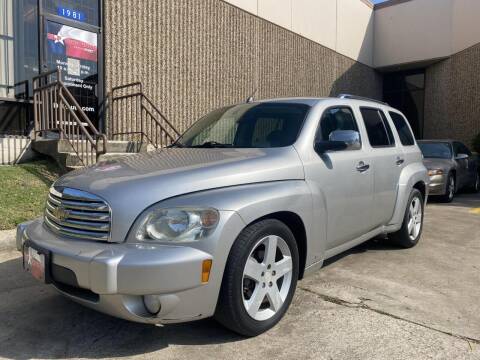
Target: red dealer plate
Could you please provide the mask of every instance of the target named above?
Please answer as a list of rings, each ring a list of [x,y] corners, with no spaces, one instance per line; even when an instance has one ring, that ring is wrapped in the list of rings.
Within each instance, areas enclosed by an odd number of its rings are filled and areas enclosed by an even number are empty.
[[[24,246],[23,253],[23,261],[25,270],[31,273],[33,277],[40,281],[45,282],[45,255],[40,253],[34,249],[28,246]]]

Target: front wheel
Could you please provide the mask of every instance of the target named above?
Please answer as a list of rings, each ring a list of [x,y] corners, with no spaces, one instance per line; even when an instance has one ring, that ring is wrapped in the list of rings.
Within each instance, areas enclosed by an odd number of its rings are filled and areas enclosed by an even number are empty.
[[[244,336],[255,336],[271,328],[278,323],[287,310],[292,300],[296,287],[299,271],[299,258],[297,245],[291,230],[283,223],[274,219],[267,219],[253,224],[243,230],[235,242],[228,257],[215,316],[216,320],[226,327]]]
[[[420,238],[423,229],[423,225],[424,203],[422,194],[419,190],[414,188],[411,192],[401,228],[396,232],[391,234],[390,236],[393,241],[400,246],[406,248],[410,248],[416,245]]]

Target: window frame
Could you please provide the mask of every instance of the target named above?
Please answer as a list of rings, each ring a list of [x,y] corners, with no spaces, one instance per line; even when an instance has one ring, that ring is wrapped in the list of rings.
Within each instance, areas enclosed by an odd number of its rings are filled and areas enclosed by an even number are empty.
[[[392,148],[396,148],[396,143],[395,136],[393,133],[392,129],[388,121],[388,119],[383,110],[380,108],[375,107],[371,106],[359,106],[360,115],[361,115],[366,132],[369,144],[372,149]],[[375,146],[371,144],[370,138],[368,132],[368,128],[362,113],[362,109],[379,111],[378,112],[381,114],[380,117],[384,126],[384,129],[386,134],[389,141],[389,145],[377,145]],[[386,125],[388,125],[393,138],[393,143],[390,142],[390,136],[389,132],[386,127]]]
[[[388,110],[388,114],[391,119],[398,136],[401,145],[405,147],[408,147],[415,146],[417,143],[415,136],[411,127],[407,119],[402,113],[391,110]],[[395,120],[393,119],[392,114],[396,114],[396,115],[400,116],[407,126],[408,129],[413,140],[413,144],[411,144],[407,145],[403,144],[402,139],[400,135],[400,133],[395,124]]]
[[[350,149],[338,150],[334,152],[354,151],[358,151],[363,149],[363,147],[362,134],[360,130],[359,123],[355,115],[355,111],[354,110],[351,106],[347,105],[333,105],[324,109],[320,116],[319,120],[317,121],[317,125],[313,141],[313,148],[315,148],[315,145],[317,141],[317,135],[321,129],[321,124],[324,114],[328,111],[332,109],[348,109],[351,113],[353,117],[353,119],[357,128],[356,132],[357,131],[359,135],[360,144],[360,148],[358,149]],[[323,141],[329,141],[327,140],[320,140]]]

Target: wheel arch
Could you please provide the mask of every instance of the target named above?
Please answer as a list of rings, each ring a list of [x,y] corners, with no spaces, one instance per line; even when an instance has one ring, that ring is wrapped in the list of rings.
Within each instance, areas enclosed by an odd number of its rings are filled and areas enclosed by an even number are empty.
[[[413,189],[414,188],[420,191],[424,200],[426,199],[426,185],[424,181],[418,181],[413,185]]]
[[[278,211],[263,216],[255,220],[246,226],[249,226],[260,221],[267,219],[275,219],[280,221],[286,225],[292,232],[296,241],[298,249],[299,255],[299,279],[303,278],[306,265],[307,251],[307,234],[304,222],[300,216],[294,212],[290,211]]]
[[[398,230],[401,226],[408,201],[411,191],[414,188],[418,189],[422,194],[426,200],[428,193],[428,188],[429,180],[426,167],[420,161],[407,166],[403,169],[399,180],[397,198],[393,215],[388,225],[388,232],[393,232]]]

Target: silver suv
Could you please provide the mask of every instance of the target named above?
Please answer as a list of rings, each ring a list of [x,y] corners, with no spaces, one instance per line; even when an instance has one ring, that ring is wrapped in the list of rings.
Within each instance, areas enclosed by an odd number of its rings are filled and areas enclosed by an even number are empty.
[[[253,336],[268,330],[280,320],[290,305],[298,280],[322,266],[323,261],[380,234],[386,234],[401,247],[412,247],[418,242],[422,231],[423,211],[428,189],[428,178],[421,154],[405,117],[398,111],[381,102],[345,95],[338,98],[294,98],[257,101],[220,108],[203,117],[181,136],[171,147],[158,151],[106,162],[65,175],[52,186],[47,201],[44,217],[18,226],[17,247],[23,251],[24,266],[34,277],[52,285],[64,295],[80,303],[111,315],[138,322],[151,323],[183,322],[213,316],[226,327],[246,336]]]

